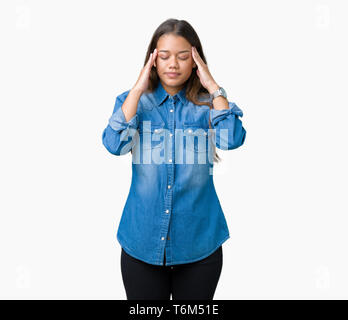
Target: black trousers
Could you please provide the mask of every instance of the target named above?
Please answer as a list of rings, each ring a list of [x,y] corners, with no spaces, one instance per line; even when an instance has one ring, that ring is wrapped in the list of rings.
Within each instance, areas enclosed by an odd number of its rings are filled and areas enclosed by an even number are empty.
[[[222,245],[218,249],[209,256],[201,260],[196,262],[170,266],[158,266],[149,264],[135,258],[126,253],[122,247],[121,258],[121,269],[123,281],[127,297],[127,300],[170,300],[171,294],[173,300],[196,300],[200,299],[207,300],[212,300],[221,274],[223,257],[222,252]]]

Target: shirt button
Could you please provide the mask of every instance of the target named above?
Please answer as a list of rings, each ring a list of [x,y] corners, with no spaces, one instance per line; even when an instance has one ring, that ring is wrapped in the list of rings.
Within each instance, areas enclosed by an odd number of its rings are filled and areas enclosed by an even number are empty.
[[[168,235],[167,240],[170,240],[170,237]]]
[[[170,137],[174,136],[172,135],[174,134],[170,133]]]
[[[171,109],[170,108],[170,112],[173,112],[175,110]]]
[[[172,159],[169,159],[169,162],[172,162]]]
[[[192,133],[192,130],[190,129],[187,131],[190,133]]]
[[[158,131],[158,129],[156,129],[153,131],[157,133]]]
[[[169,210],[167,208],[166,213],[169,213]]]
[[[162,237],[161,240],[164,240],[166,238]]]
[[[171,185],[168,185],[168,189],[172,188],[171,187]]]

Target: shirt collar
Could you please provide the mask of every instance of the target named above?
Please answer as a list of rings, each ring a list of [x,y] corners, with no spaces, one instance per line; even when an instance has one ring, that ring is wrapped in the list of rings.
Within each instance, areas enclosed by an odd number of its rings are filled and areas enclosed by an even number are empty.
[[[162,83],[159,81],[157,86],[154,92],[154,94],[157,104],[157,106],[159,106],[165,101],[167,97],[170,97],[175,98],[173,97],[179,98],[182,103],[184,104],[187,102],[186,93],[186,85],[184,86],[182,90],[177,93],[173,96],[169,95],[165,90],[163,87]]]

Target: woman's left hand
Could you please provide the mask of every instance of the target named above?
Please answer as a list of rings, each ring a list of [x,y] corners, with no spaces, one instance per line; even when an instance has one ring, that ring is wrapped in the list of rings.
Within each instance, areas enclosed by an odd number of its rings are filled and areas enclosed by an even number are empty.
[[[219,87],[213,78],[209,71],[208,67],[202,59],[199,54],[195,47],[192,46],[192,56],[197,66],[197,74],[203,87],[208,90],[209,93],[211,94],[219,88]]]

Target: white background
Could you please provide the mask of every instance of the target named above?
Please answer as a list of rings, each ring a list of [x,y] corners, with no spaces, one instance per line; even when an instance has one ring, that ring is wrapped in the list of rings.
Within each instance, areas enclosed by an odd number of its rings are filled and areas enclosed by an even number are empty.
[[[234,102],[244,111],[243,124],[247,131],[245,143],[241,148],[230,151],[217,150],[223,162],[215,166],[215,184],[232,236],[223,246],[223,268],[214,299],[348,299],[347,218],[347,127],[347,3],[343,1],[174,1],[38,1],[17,1],[1,1],[1,94],[0,135],[1,139],[0,264],[0,298],[8,299],[126,299],[120,268],[120,247],[116,239],[116,232],[130,184],[131,174],[131,155],[113,156],[102,145],[102,133],[113,110],[116,96],[134,85],[142,68],[150,39],[157,26],[168,18],[185,19],[192,25],[200,37],[210,71],[217,82],[226,89],[229,100]]]

